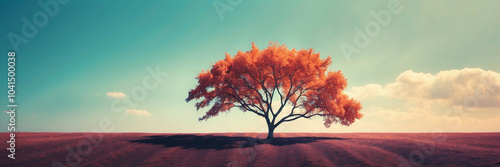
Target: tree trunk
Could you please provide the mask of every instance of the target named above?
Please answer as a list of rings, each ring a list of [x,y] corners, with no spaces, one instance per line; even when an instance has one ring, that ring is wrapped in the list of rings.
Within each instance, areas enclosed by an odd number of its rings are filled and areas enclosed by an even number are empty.
[[[266,139],[267,140],[270,142],[273,140],[273,136],[275,128],[276,127],[270,124],[268,124],[268,135]]]

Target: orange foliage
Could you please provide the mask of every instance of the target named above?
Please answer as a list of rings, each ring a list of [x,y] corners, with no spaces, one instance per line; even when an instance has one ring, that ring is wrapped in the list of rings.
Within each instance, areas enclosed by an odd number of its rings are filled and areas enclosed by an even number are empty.
[[[190,91],[186,101],[203,99],[195,104],[197,109],[213,105],[200,120],[205,120],[222,112],[229,111],[232,107],[237,107],[243,111],[250,111],[265,118],[268,124],[275,127],[284,122],[292,121],[301,118],[309,118],[313,116],[320,116],[324,118],[326,128],[333,123],[339,123],[347,126],[363,116],[359,112],[362,107],[359,102],[349,97],[342,92],[347,86],[347,81],[340,71],[332,72],[327,72],[328,67],[331,63],[331,57],[321,60],[319,53],[314,53],[313,49],[290,50],[284,45],[280,46],[276,43],[270,43],[267,49],[259,50],[252,42],[252,50],[245,52],[240,51],[233,57],[226,53],[226,58],[215,63],[210,70],[199,74],[198,78],[198,86]],[[279,108],[273,108],[271,104],[274,98],[282,103]],[[290,111],[282,111],[285,105],[293,106]],[[280,114],[285,114],[279,121],[275,118]]]

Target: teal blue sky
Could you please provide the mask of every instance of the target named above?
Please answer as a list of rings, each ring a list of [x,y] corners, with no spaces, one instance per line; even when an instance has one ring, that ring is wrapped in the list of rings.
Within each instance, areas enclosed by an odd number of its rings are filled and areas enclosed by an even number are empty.
[[[212,1],[136,1],[119,3],[115,1],[71,1],[66,4],[58,4],[58,11],[53,17],[47,16],[47,23],[37,28],[37,32],[31,39],[23,35],[23,16],[33,23],[33,17],[38,12],[46,13],[37,1],[19,2],[2,1],[0,13],[2,38],[0,46],[5,55],[16,48],[18,114],[16,121],[18,131],[49,132],[80,132],[98,128],[100,120],[107,119],[112,121],[114,132],[254,132],[265,131],[265,122],[251,113],[243,113],[235,109],[207,121],[197,122],[207,109],[196,111],[194,102],[186,103],[187,92],[196,86],[196,75],[224,57],[224,53],[234,54],[239,50],[248,51],[253,41],[260,48],[266,48],[270,41],[278,42],[292,48],[311,48],[320,53],[322,58],[333,57],[332,70],[342,70],[349,83],[346,92],[362,101],[365,117],[348,128],[335,125],[328,129],[323,126],[321,118],[297,121],[281,128],[277,132],[395,132],[432,131],[439,129],[446,131],[500,131],[494,123],[500,120],[500,64],[500,13],[498,1],[384,1],[254,1],[242,0],[240,4],[231,4],[223,0]],[[112,103],[123,99],[107,95],[112,92],[121,92],[129,99],[136,87],[142,86],[144,77],[151,74],[145,69],[158,67],[169,75],[152,90],[148,90],[143,101],[134,101],[138,105],[130,108],[143,113],[131,111],[125,118],[120,117],[125,111],[113,112]],[[366,33],[366,26],[374,23],[381,26],[365,47],[356,46],[357,27]],[[372,12],[389,11],[394,2],[400,12],[390,14],[390,20],[385,27],[373,16]],[[9,32],[25,38],[27,42],[15,46],[9,39]],[[341,47],[342,43],[357,47],[360,52],[347,56]],[[221,19],[213,2],[227,5],[232,9],[224,12]],[[446,115],[446,110],[465,110],[466,115]],[[476,97],[478,104],[471,106],[462,102],[469,97]],[[9,116],[3,113],[0,124],[7,127]],[[6,55],[2,61],[2,69],[7,69]],[[7,92],[0,99],[7,105]],[[413,82],[405,82],[404,77],[413,78]],[[479,98],[478,93],[483,94],[488,93],[487,97]],[[453,119],[461,120],[460,124],[453,124]],[[482,79],[491,81],[486,84]]]

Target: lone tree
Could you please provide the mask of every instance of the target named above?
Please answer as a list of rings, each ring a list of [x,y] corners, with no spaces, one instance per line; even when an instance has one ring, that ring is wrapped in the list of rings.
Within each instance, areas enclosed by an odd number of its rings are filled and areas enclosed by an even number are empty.
[[[215,63],[209,71],[204,71],[198,75],[198,86],[190,91],[186,101],[201,99],[196,105],[197,110],[208,106],[212,106],[200,120],[206,120],[223,112],[227,112],[235,106],[244,112],[249,111],[265,119],[268,126],[268,139],[272,140],[275,128],[285,122],[293,121],[300,118],[310,118],[314,116],[320,116],[324,118],[324,125],[328,128],[333,122],[348,126],[363,116],[359,111],[362,107],[360,103],[342,92],[346,87],[347,81],[340,71],[332,72],[327,72],[328,67],[331,63],[331,57],[321,60],[318,52],[314,53],[313,49],[290,50],[284,45],[280,46],[276,43],[270,43],[267,49],[259,50],[252,42],[252,50],[244,52],[239,51],[234,57],[226,53],[226,58]]]

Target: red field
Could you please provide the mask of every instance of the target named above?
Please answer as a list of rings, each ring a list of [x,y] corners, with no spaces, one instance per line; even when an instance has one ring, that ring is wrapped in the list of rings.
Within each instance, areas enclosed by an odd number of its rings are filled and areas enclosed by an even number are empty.
[[[4,148],[0,162],[0,166],[69,166],[73,165],[88,166],[500,166],[500,133],[415,133],[353,133],[339,134],[301,133],[289,133],[275,134],[275,139],[269,144],[249,137],[257,137],[256,133],[194,134],[162,134],[140,133],[117,133],[97,134],[75,133],[16,133],[16,160],[7,158],[8,151],[5,143],[8,139],[8,133],[0,133]]]

